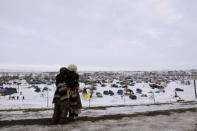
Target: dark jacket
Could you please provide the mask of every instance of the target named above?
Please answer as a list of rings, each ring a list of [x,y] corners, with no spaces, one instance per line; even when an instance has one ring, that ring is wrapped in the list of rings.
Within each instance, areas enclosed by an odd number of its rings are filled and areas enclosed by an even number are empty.
[[[77,109],[81,109],[82,107],[82,105],[79,93],[78,90],[79,84],[78,80],[79,82],[79,76],[76,72],[70,71],[69,76],[68,74],[66,83],[67,85],[70,89],[70,99],[69,97],[70,108],[73,110]]]
[[[53,100],[53,103],[57,103],[59,101],[63,101],[68,99],[67,96],[67,87],[66,83],[65,79],[66,80],[69,73],[69,70],[65,69],[65,70],[60,72],[56,77],[56,89]]]
[[[76,72],[70,71],[66,69],[64,71],[59,73],[56,77],[56,89],[53,100],[53,103],[57,103],[55,102],[60,101],[68,100],[67,89],[70,88],[70,90],[75,90],[73,91],[78,92],[78,88],[77,90],[76,87],[79,87],[79,82],[78,84],[79,76]],[[72,99],[72,98],[73,97],[69,98]],[[74,98],[73,100],[75,101]]]
[[[74,71],[70,71],[67,76],[66,81],[67,88],[68,87],[72,88],[79,87],[79,82],[78,84],[79,79],[79,75],[75,72]]]

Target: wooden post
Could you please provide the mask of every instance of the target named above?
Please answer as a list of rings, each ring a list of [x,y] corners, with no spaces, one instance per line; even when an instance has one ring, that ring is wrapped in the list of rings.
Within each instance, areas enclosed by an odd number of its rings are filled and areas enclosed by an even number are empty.
[[[196,87],[196,83],[194,79],[194,85],[195,97],[197,100],[197,96]]]
[[[125,95],[123,96],[124,98],[124,106],[125,104]]]
[[[153,91],[153,95],[154,103],[155,105],[155,96]]]
[[[47,94],[47,109],[48,107],[49,99],[48,101],[49,97],[48,99],[48,93],[49,89],[48,87]]]
[[[18,93],[20,96],[19,89],[19,83],[17,83],[18,87]]]

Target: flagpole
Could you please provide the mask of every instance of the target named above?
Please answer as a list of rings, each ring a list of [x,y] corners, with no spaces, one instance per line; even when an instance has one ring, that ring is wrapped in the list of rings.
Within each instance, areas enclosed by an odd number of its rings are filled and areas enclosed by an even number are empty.
[[[90,107],[90,97],[89,99],[89,109]]]

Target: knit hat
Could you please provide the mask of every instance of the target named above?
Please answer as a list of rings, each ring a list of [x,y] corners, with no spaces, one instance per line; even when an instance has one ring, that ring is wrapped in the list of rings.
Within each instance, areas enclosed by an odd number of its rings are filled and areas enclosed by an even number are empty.
[[[76,72],[77,70],[77,66],[73,64],[71,64],[68,66],[68,70]]]

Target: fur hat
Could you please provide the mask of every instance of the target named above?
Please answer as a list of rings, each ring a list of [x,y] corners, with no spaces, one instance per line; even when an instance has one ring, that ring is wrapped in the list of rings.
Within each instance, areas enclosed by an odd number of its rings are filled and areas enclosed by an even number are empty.
[[[77,66],[73,64],[71,64],[68,66],[68,70],[76,72],[77,70]]]
[[[62,73],[66,70],[68,69],[65,67],[61,67],[59,71],[61,73]]]

